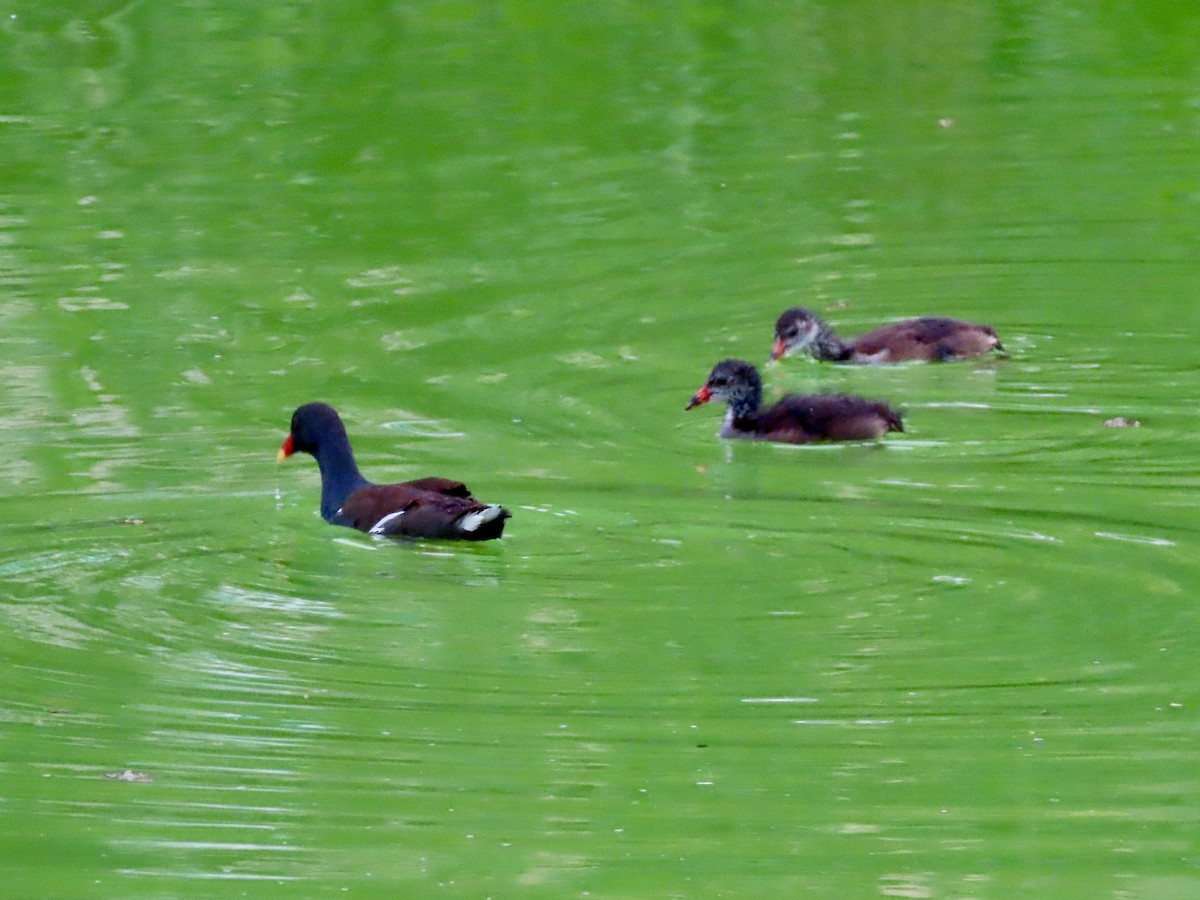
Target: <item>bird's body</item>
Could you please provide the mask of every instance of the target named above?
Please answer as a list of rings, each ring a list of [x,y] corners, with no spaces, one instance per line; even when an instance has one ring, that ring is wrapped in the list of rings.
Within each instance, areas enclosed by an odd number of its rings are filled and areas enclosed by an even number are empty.
[[[392,484],[374,484],[363,477],[358,468],[343,423],[334,409],[323,403],[310,403],[298,408],[293,415],[289,434],[278,453],[281,461],[297,451],[309,453],[316,458],[321,472],[322,487],[320,513],[327,522],[381,535],[472,540],[484,540],[501,537],[509,512],[502,506],[482,503],[474,498],[464,483],[440,477],[428,477]]]
[[[727,359],[716,365],[705,383],[693,397],[687,410],[715,398],[726,402],[728,407],[720,433],[720,437],[754,439],[790,443],[805,443],[827,441],[856,441],[877,439],[892,431],[904,431],[901,414],[885,403],[847,394],[787,395],[765,410],[761,406],[761,380],[755,367],[743,360]]]
[[[881,327],[851,339],[839,339],[827,323],[810,310],[797,307],[783,311],[777,321],[771,358],[777,359],[796,352],[807,351],[819,360],[855,364],[887,364],[918,360],[943,362],[979,356],[994,349],[1004,350],[992,326],[943,317],[925,317],[909,319]]]

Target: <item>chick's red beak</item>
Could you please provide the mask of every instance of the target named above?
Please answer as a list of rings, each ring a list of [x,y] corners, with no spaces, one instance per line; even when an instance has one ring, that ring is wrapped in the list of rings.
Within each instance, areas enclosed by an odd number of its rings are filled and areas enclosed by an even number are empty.
[[[294,453],[294,441],[293,437],[290,433],[283,443],[277,455],[277,461],[281,463]]]
[[[771,360],[777,360],[783,357],[787,354],[787,346],[785,342],[782,338],[776,338],[771,354]]]
[[[685,408],[685,411],[707,402],[711,399],[712,395],[711,391],[706,384],[699,389]]]

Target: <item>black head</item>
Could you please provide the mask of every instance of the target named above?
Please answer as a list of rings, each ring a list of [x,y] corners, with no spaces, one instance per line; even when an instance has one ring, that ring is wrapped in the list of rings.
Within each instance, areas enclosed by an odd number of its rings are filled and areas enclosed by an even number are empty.
[[[748,408],[756,408],[760,402],[762,389],[761,379],[757,370],[752,364],[742,360],[730,358],[722,361],[714,367],[704,385],[695,394],[687,408],[689,409],[713,399],[725,402],[739,409]]]
[[[299,406],[292,415],[290,432],[280,451],[280,459],[285,458],[295,452],[305,452],[315,455],[321,442],[335,435],[345,439],[345,428],[337,412],[326,403],[314,402]]]
[[[825,326],[822,320],[812,310],[801,307],[794,307],[786,310],[778,317],[775,328],[775,340],[771,355],[772,360],[781,358],[795,351],[807,349],[817,340]]]

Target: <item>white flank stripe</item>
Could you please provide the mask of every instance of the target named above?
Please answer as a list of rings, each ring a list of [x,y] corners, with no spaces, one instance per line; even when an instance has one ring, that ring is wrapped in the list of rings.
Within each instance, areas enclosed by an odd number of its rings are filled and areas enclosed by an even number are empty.
[[[369,533],[374,534],[383,534],[388,524],[402,516],[405,510],[401,510],[389,514],[383,517],[370,529]]]
[[[464,515],[459,521],[461,530],[471,532],[478,530],[482,525],[495,519],[502,513],[502,507],[498,505],[492,505],[483,510]]]

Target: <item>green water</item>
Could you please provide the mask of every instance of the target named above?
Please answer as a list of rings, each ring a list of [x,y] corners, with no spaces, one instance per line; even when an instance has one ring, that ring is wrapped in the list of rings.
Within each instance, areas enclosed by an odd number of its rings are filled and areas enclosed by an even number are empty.
[[[8,897],[1192,897],[1200,894],[1200,755],[1196,712],[1198,404],[1200,15],[1186,4],[957,3],[627,4],[423,2],[322,5],[221,2],[16,4],[1,19],[0,424],[5,515],[0,526],[0,870]],[[951,365],[843,369],[794,358],[764,371],[771,390],[851,390],[903,406],[909,429],[878,446],[794,447],[720,442],[718,409],[682,410],[715,361],[734,354],[764,364],[776,313],[794,303],[820,308],[847,334],[910,314],[950,314],[995,325],[1012,358]],[[274,463],[294,406],[317,398],[342,410],[366,473],[380,481],[443,474],[514,510],[504,540],[479,546],[381,542],[319,521],[317,467],[306,457]]]

